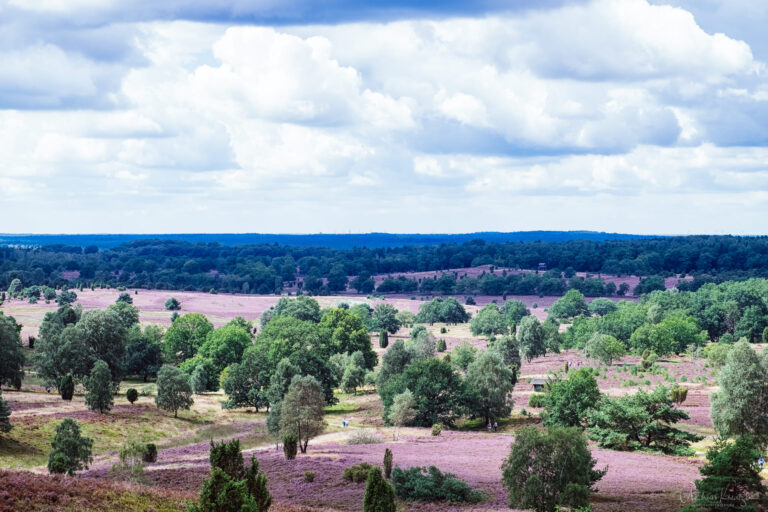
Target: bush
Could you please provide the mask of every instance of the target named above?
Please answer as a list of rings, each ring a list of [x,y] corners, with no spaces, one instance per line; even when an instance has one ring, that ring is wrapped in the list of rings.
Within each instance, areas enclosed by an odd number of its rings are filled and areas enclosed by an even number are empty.
[[[465,482],[457,478],[452,473],[443,473],[435,466],[427,467],[412,467],[406,470],[395,468],[392,474],[392,481],[396,495],[407,501],[423,501],[427,502],[442,501],[476,503],[483,499],[482,493],[473,489]]]
[[[389,342],[388,341],[388,333],[385,329],[380,332],[379,339],[379,344],[380,348],[384,349],[388,347]]]
[[[139,396],[138,391],[134,388],[129,388],[126,392],[126,397],[128,401],[132,404],[137,400]]]
[[[441,338],[437,341],[436,346],[437,353],[438,352],[445,352],[447,349],[447,347],[445,339]]]
[[[508,457],[502,465],[502,482],[509,492],[509,507],[514,508],[531,508],[538,512],[554,512],[558,506],[577,507],[588,506],[590,493],[594,485],[606,472],[594,470],[595,461],[592,457],[583,433],[576,427],[553,427],[544,432],[535,427],[526,427],[518,431]]]
[[[440,328],[440,333],[443,334],[447,333],[447,331],[446,326],[445,328],[444,326]]]
[[[179,301],[175,298],[171,297],[173,298],[170,298],[165,302],[165,306],[166,310],[173,311],[177,311],[181,309],[181,305]]]
[[[75,386],[73,376],[70,374],[66,374],[61,380],[59,387],[59,391],[62,399],[71,401],[73,397]]]
[[[316,473],[317,472],[309,470],[305,470],[303,476],[303,481],[307,483],[312,483],[315,479]]]
[[[343,475],[343,479],[348,482],[360,483],[366,481],[369,471],[374,467],[366,462],[362,462],[362,463],[345,468]]]
[[[395,512],[396,510],[394,491],[391,485],[383,479],[379,468],[372,468],[369,472],[366,481],[366,486],[363,504],[363,512]]]
[[[75,419],[65,418],[56,428],[56,433],[51,443],[52,449],[49,455],[48,470],[52,473],[67,474],[73,477],[77,470],[87,469],[92,460],[92,453],[93,439],[82,437],[79,425]]]
[[[535,393],[530,396],[529,403],[528,402],[529,407],[539,408],[543,408],[545,403],[545,394],[541,393]]]
[[[642,356],[641,365],[643,369],[649,369],[655,364],[658,359],[658,355],[653,351],[647,349],[643,351]]]
[[[354,431],[349,435],[345,441],[345,444],[351,445],[366,444],[372,444],[381,443],[382,441],[376,434],[375,429],[359,429]]]
[[[244,474],[244,463],[240,447],[239,439],[234,439],[228,442],[222,441],[217,443],[212,440],[210,442],[209,462],[212,468],[217,467],[221,469],[230,477],[234,479],[238,479]]]
[[[157,447],[154,443],[149,443],[145,445],[145,450],[143,458],[144,462],[149,463],[156,463],[157,459],[158,452]]]
[[[388,448],[386,448],[385,451],[383,463],[384,467],[384,475],[386,479],[390,479],[392,470],[393,456],[392,451]]]
[[[282,436],[283,448],[284,454],[287,460],[291,460],[295,459],[297,454],[298,448],[298,438],[296,434],[288,433]]]
[[[432,427],[431,431],[431,435],[434,436],[438,436],[442,433],[442,428],[441,424],[434,424]]]

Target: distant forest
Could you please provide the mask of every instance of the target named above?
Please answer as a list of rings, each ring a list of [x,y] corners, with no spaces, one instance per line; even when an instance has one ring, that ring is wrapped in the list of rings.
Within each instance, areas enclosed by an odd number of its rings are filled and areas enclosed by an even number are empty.
[[[495,242],[477,239],[459,243],[379,248],[336,249],[324,247],[305,247],[271,244],[245,245],[145,239],[131,241],[103,251],[96,246],[81,247],[58,244],[32,248],[0,247],[0,289],[6,290],[16,281],[15,289],[37,286],[62,287],[128,287],[267,294],[291,288],[318,295],[341,292],[351,288],[362,293],[418,293],[512,295],[555,295],[575,287],[588,296],[623,294],[613,283],[603,283],[598,274],[646,276],[637,293],[650,291],[663,285],[663,276],[678,274],[694,275],[694,279],[678,286],[696,290],[704,283],[768,276],[768,237],[687,236],[646,239]],[[541,263],[548,270],[524,275],[495,271],[476,277],[464,277],[457,272],[447,272],[435,278],[413,279],[401,276],[374,281],[370,275],[422,271],[440,271],[485,265],[521,269],[537,269]],[[589,272],[591,279],[570,278],[576,272]]]

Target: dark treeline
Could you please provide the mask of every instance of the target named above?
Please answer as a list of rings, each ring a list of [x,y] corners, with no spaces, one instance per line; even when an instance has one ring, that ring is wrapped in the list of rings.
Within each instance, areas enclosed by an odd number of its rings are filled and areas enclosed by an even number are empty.
[[[549,294],[562,293],[566,287],[575,287],[587,295],[611,294],[613,290],[599,290],[596,282],[565,283],[560,273],[566,277],[577,271],[624,275],[659,276],[674,274],[692,274],[699,277],[685,287],[695,289],[706,282],[768,276],[768,237],[689,236],[631,240],[495,243],[477,239],[458,244],[373,249],[369,248],[339,249],[274,245],[251,245],[225,246],[218,243],[196,243],[162,240],[136,240],[102,252],[95,245],[83,248],[58,244],[28,249],[0,246],[0,288],[7,289],[16,278],[21,286],[126,286],[147,288],[256,293],[273,293],[297,284],[307,292],[317,294],[338,292],[350,288],[369,293],[374,290],[371,274],[420,271],[437,271],[485,265],[536,270],[543,263],[551,272],[533,276],[491,274],[478,280],[464,283],[461,275],[447,274],[441,279],[416,281],[389,279],[376,290],[383,293],[402,292]]]

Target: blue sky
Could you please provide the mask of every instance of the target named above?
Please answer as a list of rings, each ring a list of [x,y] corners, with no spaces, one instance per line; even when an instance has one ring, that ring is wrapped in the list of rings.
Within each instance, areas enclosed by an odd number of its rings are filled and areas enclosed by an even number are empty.
[[[768,41],[762,33],[768,24],[768,3],[754,0],[615,0],[512,2],[377,2],[228,1],[0,0],[0,232],[461,232],[486,230],[579,229],[642,233],[764,233],[768,211]]]

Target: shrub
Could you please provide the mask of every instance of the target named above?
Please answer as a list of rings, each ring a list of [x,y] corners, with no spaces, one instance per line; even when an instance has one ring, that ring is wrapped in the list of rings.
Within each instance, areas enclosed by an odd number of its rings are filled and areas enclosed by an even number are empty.
[[[438,352],[445,352],[447,349],[447,347],[445,339],[441,338],[437,341],[436,346],[437,353]]]
[[[228,442],[222,441],[217,443],[212,440],[210,442],[210,447],[209,460],[212,468],[217,467],[223,470],[229,476],[234,479],[239,479],[244,472],[244,463],[240,447],[239,439],[234,439]]]
[[[156,395],[157,391],[157,386],[154,384],[147,384],[142,387],[142,388],[140,392],[140,396],[145,397]]]
[[[149,463],[156,463],[157,459],[158,452],[157,447],[154,443],[149,443],[145,445],[145,450],[143,458],[144,462]]]
[[[317,472],[309,470],[305,470],[303,476],[303,481],[307,483],[312,483],[315,479],[316,473]]]
[[[446,326],[445,328],[444,326],[440,328],[440,333],[443,334],[447,333],[447,331]]]
[[[343,475],[343,479],[348,482],[360,483],[367,480],[368,472],[374,467],[366,462],[362,462],[362,463],[345,468]]]
[[[138,391],[134,388],[129,388],[126,392],[126,397],[128,401],[132,404],[137,400],[139,396]]]
[[[535,393],[530,396],[529,403],[528,402],[529,407],[539,408],[543,408],[545,403],[545,394],[541,393]]]
[[[376,434],[375,429],[359,429],[354,431],[349,435],[345,441],[345,444],[351,445],[366,444],[372,444],[381,443],[382,441]]]
[[[442,425],[437,423],[432,426],[431,433],[432,436],[439,436],[442,431]]]
[[[392,474],[392,481],[396,495],[407,501],[424,501],[428,502],[441,501],[477,503],[483,499],[482,493],[473,489],[465,482],[457,478],[453,473],[443,473],[435,466],[427,467],[412,467],[406,470],[395,468]]]
[[[465,304],[468,305],[476,305],[476,303],[475,299],[471,296],[467,296],[465,299]]]
[[[379,468],[372,468],[368,473],[366,480],[366,486],[363,504],[363,512],[396,512],[394,491],[391,485],[383,479]]]
[[[390,479],[392,470],[393,456],[392,451],[386,447],[383,461],[384,471],[384,475],[386,479]]]
[[[0,388],[0,433],[9,432],[13,427],[10,422],[11,409],[9,403],[3,400],[2,395],[2,391]]]
[[[99,360],[94,365],[86,382],[87,393],[85,398],[86,404],[90,410],[97,411],[102,414],[108,411],[112,408],[114,395],[113,396],[112,380],[111,373],[106,362]]]
[[[386,330],[382,330],[379,335],[379,344],[380,348],[384,349],[388,347],[388,333]]]
[[[298,448],[298,436],[293,433],[288,433],[282,436],[283,448],[284,454],[287,460],[291,460],[295,459],[297,454]]]
[[[173,311],[177,311],[181,309],[181,305],[179,301],[175,298],[171,297],[173,298],[170,298],[165,302],[165,306],[166,310]]]
[[[641,365],[643,369],[649,369],[655,364],[658,359],[658,355],[653,351],[647,349],[643,351],[642,356]]]
[[[80,428],[76,420],[66,417],[56,428],[56,433],[51,443],[52,449],[49,455],[48,470],[52,473],[65,473],[73,477],[78,470],[87,469],[92,460],[92,453],[93,439],[81,436]]]
[[[123,478],[133,481],[143,481],[144,458],[146,453],[146,445],[142,444],[135,440],[127,440],[121,447],[119,453],[120,462],[113,465],[112,472]]]
[[[73,397],[75,386],[73,376],[70,374],[66,374],[61,380],[59,387],[59,391],[62,399],[71,401]]]
[[[518,431],[508,457],[502,465],[502,482],[509,492],[509,508],[531,508],[538,512],[554,512],[558,506],[577,507],[588,506],[590,493],[594,485],[606,472],[594,470],[595,461],[592,457],[583,433],[576,427],[553,427],[544,432],[535,427],[526,427]]]

